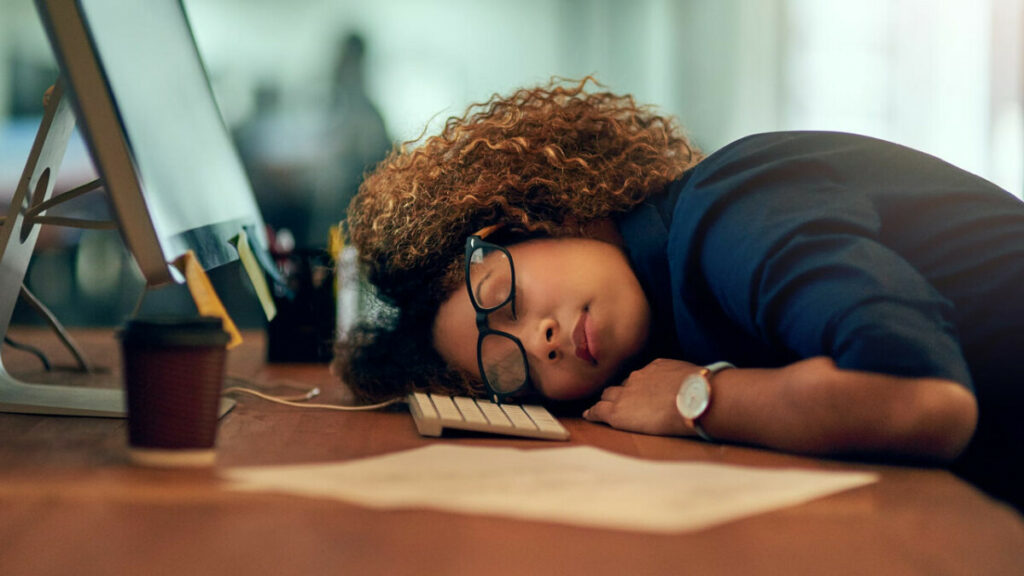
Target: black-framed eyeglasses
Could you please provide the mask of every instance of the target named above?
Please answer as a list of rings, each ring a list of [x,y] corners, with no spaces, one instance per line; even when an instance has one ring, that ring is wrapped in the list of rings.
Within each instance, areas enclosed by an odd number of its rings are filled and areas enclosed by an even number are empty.
[[[467,238],[465,250],[465,273],[467,290],[472,304],[476,312],[476,325],[478,330],[477,351],[478,366],[481,378],[493,401],[499,403],[512,395],[526,390],[530,384],[528,360],[525,349],[520,340],[512,334],[491,328],[488,323],[488,316],[495,312],[507,313],[512,321],[516,318],[515,297],[515,271],[510,253],[503,247],[483,240],[480,236],[473,235]]]

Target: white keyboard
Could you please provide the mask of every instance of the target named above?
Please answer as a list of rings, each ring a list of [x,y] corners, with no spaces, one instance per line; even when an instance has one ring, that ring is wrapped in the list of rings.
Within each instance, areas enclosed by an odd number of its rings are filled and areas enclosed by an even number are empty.
[[[445,428],[552,440],[567,440],[570,434],[546,408],[537,405],[495,404],[488,400],[465,397],[453,397],[416,392],[409,395],[407,400],[418,431],[422,436],[439,437]]]

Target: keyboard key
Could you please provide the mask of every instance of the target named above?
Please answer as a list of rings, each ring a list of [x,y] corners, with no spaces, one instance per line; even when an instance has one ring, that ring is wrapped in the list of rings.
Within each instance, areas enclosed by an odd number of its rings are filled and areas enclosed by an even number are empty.
[[[505,414],[516,428],[533,429],[537,429],[538,427],[522,408],[523,407],[517,405],[503,404],[501,407]]]
[[[441,419],[461,419],[461,414],[455,404],[450,397],[438,395],[431,395],[431,398],[436,409]]]
[[[564,427],[551,414],[548,410],[540,406],[530,405],[523,405],[523,410],[534,422],[541,431],[555,431],[564,432]]]
[[[454,397],[453,399],[463,418],[468,422],[486,424],[487,420],[474,399],[469,397]]]
[[[531,405],[523,405],[522,408],[525,413],[532,419],[539,424],[542,421],[548,422],[553,421],[558,422],[547,409],[541,406]]]
[[[443,431],[442,421],[435,408],[429,396],[423,393],[415,393],[409,395],[410,410],[413,416],[417,430],[421,435],[426,436],[436,437],[441,435]]]
[[[498,405],[488,401],[479,401],[478,405],[490,424],[495,426],[504,427],[512,427],[512,423]]]
[[[424,393],[416,392],[411,395],[411,396],[418,406],[419,410],[429,417],[438,417],[436,410],[428,395]]]

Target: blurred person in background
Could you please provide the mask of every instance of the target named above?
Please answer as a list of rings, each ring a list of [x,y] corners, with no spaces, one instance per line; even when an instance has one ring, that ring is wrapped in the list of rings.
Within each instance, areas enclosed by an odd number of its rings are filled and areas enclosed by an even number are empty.
[[[326,126],[324,163],[315,182],[310,222],[305,241],[310,246],[321,246],[325,244],[329,228],[344,218],[349,202],[356,193],[365,173],[385,157],[391,145],[382,116],[367,94],[365,79],[365,62],[366,42],[359,33],[349,33],[340,41],[331,90]]]

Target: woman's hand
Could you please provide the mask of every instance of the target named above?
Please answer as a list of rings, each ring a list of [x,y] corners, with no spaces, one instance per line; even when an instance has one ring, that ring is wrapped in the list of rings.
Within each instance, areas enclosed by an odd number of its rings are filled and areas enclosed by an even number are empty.
[[[964,385],[938,378],[910,378],[840,369],[830,358],[816,357],[773,369],[729,369],[714,375],[711,406],[700,422],[713,438],[807,454],[906,457],[916,460],[951,461],[964,449],[973,434],[977,419],[977,401]],[[693,435],[676,409],[675,397],[684,377],[700,369],[697,365],[675,360],[659,359],[632,373],[620,386],[607,387],[601,400],[583,414],[588,420],[604,422],[616,428],[643,433],[665,435]]]
[[[602,422],[623,430],[658,435],[689,435],[693,434],[677,410],[675,400],[681,383],[687,375],[699,371],[700,367],[686,362],[662,358],[655,360],[646,366],[631,373],[621,385],[608,387],[604,390],[600,401],[584,412],[583,417],[591,421]]]

